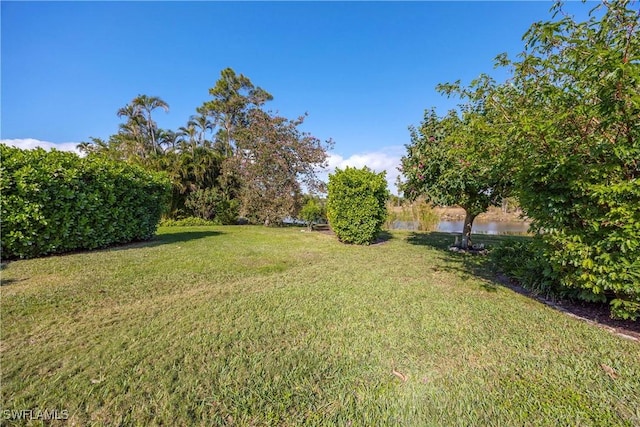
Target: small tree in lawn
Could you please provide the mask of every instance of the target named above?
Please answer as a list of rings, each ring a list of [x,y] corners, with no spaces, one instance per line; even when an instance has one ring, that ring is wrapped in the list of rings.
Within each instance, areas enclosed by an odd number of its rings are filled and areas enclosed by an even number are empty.
[[[483,76],[473,82],[469,88],[462,88],[459,83],[439,85],[439,91],[448,94],[455,94],[469,101],[461,106],[461,114],[453,110],[443,117],[438,117],[434,109],[427,111],[419,128],[411,127],[411,143],[407,146],[407,155],[402,158],[401,170],[406,180],[402,186],[405,196],[413,201],[420,196],[437,205],[460,205],[466,213],[462,234],[462,249],[471,246],[471,232],[474,219],[493,205],[499,205],[502,199],[508,195],[511,187],[510,162],[506,153],[506,142],[499,125],[499,116],[487,99],[500,95],[492,80]]]
[[[325,213],[322,205],[318,199],[314,197],[308,197],[307,202],[303,206],[300,212],[300,218],[306,222],[310,231],[312,228],[313,224],[318,222],[323,219]]]
[[[381,231],[387,215],[386,202],[389,196],[384,172],[376,173],[366,167],[360,169],[348,167],[344,170],[336,169],[335,173],[329,175],[327,210],[327,214],[331,227],[341,241],[346,243],[367,244],[373,243]]]

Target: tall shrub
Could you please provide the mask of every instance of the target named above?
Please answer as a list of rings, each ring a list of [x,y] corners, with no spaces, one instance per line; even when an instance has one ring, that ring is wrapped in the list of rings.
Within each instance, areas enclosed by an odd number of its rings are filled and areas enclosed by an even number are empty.
[[[48,152],[42,149],[24,150],[0,145],[2,161],[0,167],[1,217],[1,236],[2,258],[26,258],[81,249],[91,249],[103,247],[113,244],[148,239],[155,233],[159,219],[169,197],[170,185],[166,177],[127,164],[92,156],[83,159],[73,153],[57,151]]]
[[[236,223],[238,216],[238,201],[234,199],[230,199],[226,197],[217,188],[208,188],[204,189],[199,189],[190,193],[185,202],[185,207],[192,216],[206,220],[212,221],[218,224],[223,224],[227,225]]]
[[[370,244],[376,239],[381,230],[387,216],[386,201],[389,195],[385,178],[385,172],[376,173],[365,167],[361,169],[347,167],[345,170],[336,169],[335,173],[329,175],[327,210],[327,214],[331,227],[341,241],[346,243],[363,244]]]
[[[515,71],[512,81],[514,108],[508,113],[513,124],[514,158],[521,158],[521,169],[516,175],[521,205],[533,222],[533,227],[544,232],[545,254],[558,281],[564,286],[579,290],[582,299],[610,301],[612,316],[633,319],[640,317],[640,81],[640,24],[637,5],[624,2],[602,2],[600,12],[591,14],[587,22],[577,22],[564,13],[558,21],[533,24],[524,38],[528,48],[520,55],[521,60],[511,64]]]

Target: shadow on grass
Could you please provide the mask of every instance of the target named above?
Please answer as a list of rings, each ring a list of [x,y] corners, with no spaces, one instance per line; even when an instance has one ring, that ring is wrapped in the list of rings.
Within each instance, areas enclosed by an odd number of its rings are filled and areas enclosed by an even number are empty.
[[[429,247],[439,251],[444,255],[447,265],[443,269],[456,272],[460,274],[463,280],[467,280],[473,276],[479,277],[487,280],[480,286],[485,290],[491,292],[495,292],[498,286],[505,286],[504,281],[499,280],[493,267],[490,258],[486,255],[481,254],[461,253],[450,251],[449,247],[455,243],[456,237],[460,234],[441,232],[413,232],[406,238],[410,244]],[[472,240],[474,244],[484,244],[485,248],[489,249],[507,240],[518,239],[530,239],[530,237],[522,236],[498,235],[477,234],[472,236]]]
[[[56,257],[95,252],[119,251],[158,246],[168,244],[192,241],[198,239],[225,234],[219,231],[207,230],[205,231],[180,231],[164,233],[159,235],[155,235],[150,239],[124,243],[116,243],[112,245],[100,248],[74,250],[65,252],[42,255],[32,259],[51,257]],[[9,259],[2,259],[2,269],[4,269],[12,262],[19,260],[11,258]],[[2,286],[10,284],[8,280],[2,282]]]
[[[153,247],[167,244],[180,243],[225,234],[219,231],[208,230],[202,231],[189,231],[177,230],[174,232],[172,231],[161,234],[157,234],[148,240],[116,245],[102,249],[108,251],[117,251],[133,249],[145,247]]]
[[[494,292],[501,286],[544,304],[554,309],[613,330],[640,341],[640,323],[628,320],[616,320],[610,318],[610,307],[606,304],[567,300],[555,300],[542,297],[518,285],[497,271],[489,256],[473,254],[457,253],[449,250],[450,245],[454,245],[456,234],[440,232],[427,232],[410,234],[406,240],[411,244],[428,247],[442,252],[447,265],[436,268],[458,273],[464,282],[474,276],[487,280],[481,286],[485,291]],[[489,235],[480,234],[471,236],[474,244],[484,244],[489,250],[504,241],[513,240],[528,241],[533,238],[529,236],[507,235]]]
[[[449,247],[455,243],[456,237],[461,235],[461,233],[433,232],[412,232],[406,240],[410,243],[416,245],[428,246],[432,248],[445,251],[453,255],[461,255],[449,251]],[[504,241],[511,240],[531,240],[531,237],[519,235],[501,235],[479,234],[473,234],[472,238],[473,244],[483,244],[487,247],[495,246]]]
[[[3,277],[0,277],[0,287],[6,286],[26,280],[27,279],[7,279]],[[0,270],[4,270],[8,266],[11,261],[6,261],[4,259],[0,265]]]
[[[382,230],[378,235],[376,239],[373,243],[374,244],[379,244],[384,243],[394,238],[392,234],[387,231]]]
[[[10,279],[0,278],[0,287],[2,287],[10,285],[14,283],[18,283],[26,280],[28,279]]]

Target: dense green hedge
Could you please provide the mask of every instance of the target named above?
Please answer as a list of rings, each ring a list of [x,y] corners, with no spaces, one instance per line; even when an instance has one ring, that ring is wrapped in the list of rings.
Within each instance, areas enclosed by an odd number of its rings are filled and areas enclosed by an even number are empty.
[[[387,216],[386,202],[389,196],[384,172],[376,173],[365,167],[361,169],[347,167],[345,170],[336,169],[335,173],[329,176],[327,208],[327,215],[332,229],[343,243],[370,244],[376,239],[381,230]]]
[[[170,183],[163,175],[155,174],[133,166],[96,157],[81,158],[74,153],[57,151],[48,152],[42,149],[24,150],[0,145],[1,163],[0,169],[1,215],[1,242],[3,259],[26,258],[81,249],[91,249],[103,247],[113,244],[148,239],[155,233],[159,219],[169,197]]]
[[[208,220],[197,217],[185,217],[187,218],[177,219],[163,218],[160,222],[160,227],[181,227],[204,226],[210,226],[219,225],[218,223],[212,220]]]

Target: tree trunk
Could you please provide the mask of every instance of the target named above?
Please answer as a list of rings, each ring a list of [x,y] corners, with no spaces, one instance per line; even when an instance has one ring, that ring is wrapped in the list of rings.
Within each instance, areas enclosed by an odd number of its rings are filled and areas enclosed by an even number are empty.
[[[148,123],[149,131],[153,148],[154,152],[154,154],[158,154],[158,150],[157,150],[155,134],[154,128],[154,124],[151,117],[151,109],[147,110],[148,116]]]
[[[462,236],[461,247],[463,249],[467,249],[472,246],[471,237],[471,233],[473,222],[477,214],[473,214],[466,210],[465,211],[466,214],[464,223]]]

